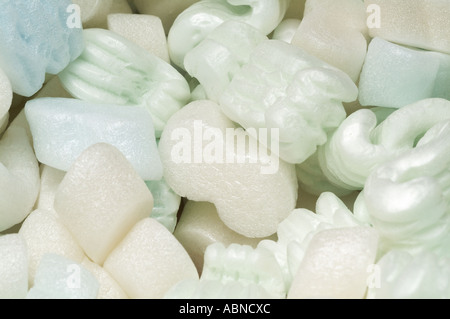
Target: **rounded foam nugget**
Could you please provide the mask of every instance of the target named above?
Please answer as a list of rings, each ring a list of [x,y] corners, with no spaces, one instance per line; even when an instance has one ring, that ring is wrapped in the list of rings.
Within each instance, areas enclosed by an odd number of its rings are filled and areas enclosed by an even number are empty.
[[[314,235],[308,246],[303,259],[297,271],[288,294],[288,299],[313,298],[326,298],[349,299],[363,298],[366,291],[368,274],[367,270],[369,266],[375,263],[378,243],[378,234],[373,228],[366,226],[355,226],[329,229],[320,231]]]
[[[27,244],[28,250],[28,282],[32,287],[38,266],[43,256],[48,253],[52,253],[60,255],[70,259],[78,263],[82,261],[85,256],[84,252],[71,233],[62,223],[59,217],[53,212],[39,209],[32,212],[25,220],[20,228],[19,233],[24,239]]]
[[[208,246],[213,243],[220,242],[227,246],[233,243],[245,245],[249,245],[255,248],[261,239],[249,238],[239,234],[232,230],[224,224],[218,215],[214,204],[206,202],[200,202],[188,201],[185,205],[174,233],[175,236],[188,252],[200,273],[203,267],[204,259],[204,254]]]
[[[266,237],[275,233],[278,225],[296,206],[298,186],[294,165],[284,162],[258,142],[244,130],[235,128],[235,124],[222,113],[217,104],[209,100],[201,100],[190,103],[171,118],[160,139],[159,148],[166,181],[176,193],[193,201],[206,201],[214,204],[222,221],[230,228],[236,232],[247,237]],[[201,139],[209,133],[213,135],[201,143]],[[259,152],[249,151],[256,145]],[[216,143],[208,142],[212,140]]]
[[[101,265],[109,253],[124,237],[134,224],[145,217],[149,217],[153,207],[153,198],[151,193],[131,164],[119,150],[110,144],[100,143],[88,148],[81,154],[67,173],[58,188],[55,198],[54,206],[63,223],[73,234],[87,255],[95,262]]]
[[[130,299],[119,285],[104,268],[93,262],[89,258],[85,257],[80,264],[95,276],[99,284],[99,290],[97,295],[97,299]]]
[[[27,246],[23,237],[18,234],[10,234],[6,235],[0,236],[0,299],[22,299],[26,297],[28,289],[28,267]]]
[[[107,19],[108,25],[108,29],[130,40],[139,45],[151,53],[157,56],[170,64],[166,35],[160,18],[154,15],[136,14],[121,14],[110,14]]]
[[[186,251],[174,236],[161,224],[157,221],[151,218],[145,218],[136,224],[133,228],[109,255],[104,264],[104,267],[119,284],[130,298],[135,299],[156,299],[163,298],[167,291],[174,285],[182,280],[193,279],[199,279],[197,269]]]

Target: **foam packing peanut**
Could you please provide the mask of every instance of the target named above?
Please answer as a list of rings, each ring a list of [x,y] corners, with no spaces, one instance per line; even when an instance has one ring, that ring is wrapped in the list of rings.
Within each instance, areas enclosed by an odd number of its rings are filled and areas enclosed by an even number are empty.
[[[108,25],[108,29],[121,35],[136,43],[155,55],[167,62],[170,63],[166,37],[162,23],[160,18],[154,15],[132,14],[110,14],[107,19]]]
[[[66,172],[54,168],[44,164],[40,164],[40,189],[38,197],[35,206],[36,209],[49,211],[56,214],[54,210],[54,197],[59,185],[64,177]]]
[[[27,244],[23,237],[19,234],[8,234],[6,235],[0,235],[0,299],[22,299],[26,297],[29,288],[28,281],[28,265]]]
[[[185,205],[183,209],[175,230],[174,235],[188,252],[200,273],[203,267],[204,261],[204,253],[208,246],[214,243],[219,242],[227,246],[234,243],[244,245],[248,245],[255,248],[261,239],[257,238],[249,238],[235,232],[225,225],[217,214],[217,210],[212,203],[188,201]]]
[[[99,284],[96,278],[93,274],[80,264],[58,254],[45,254],[42,258],[36,273],[34,286],[30,288],[25,299],[96,299],[99,291]]]
[[[378,38],[373,39],[370,43],[364,65],[361,74],[359,85],[359,101],[362,106],[378,106],[399,108],[426,98],[441,98],[450,99],[450,54],[410,48]]]
[[[281,40],[290,44],[302,20],[298,19],[292,18],[290,19],[284,19],[275,29],[272,36],[272,39]]]
[[[450,118],[450,103],[447,99],[425,99],[405,106],[399,109],[378,108],[359,110],[348,116],[331,136],[325,145],[320,148],[318,153],[320,165],[323,173],[330,182],[345,189],[361,190],[371,172],[378,166],[398,155],[415,147],[418,139],[439,122]]]
[[[448,31],[450,28],[450,22],[448,18],[450,15],[450,7],[447,1],[439,0],[421,1],[423,0],[411,0],[406,2],[401,0],[364,0],[367,10],[368,20],[372,26],[369,29],[369,33],[372,38],[379,37],[386,40],[409,46],[435,51],[439,51],[450,54],[450,35]]]
[[[375,229],[367,226],[357,226],[323,230],[314,235],[309,244],[304,257],[294,278],[287,297],[289,299],[318,298],[351,299],[364,299],[367,287],[368,267],[374,264],[376,259],[378,240],[378,235]]]
[[[296,164],[302,163],[315,152],[318,146],[324,144],[327,139],[327,133],[335,129],[345,119],[346,115],[342,102],[350,102],[356,100],[358,93],[358,89],[351,79],[343,72],[318,59],[299,48],[279,40],[264,40],[252,52],[249,60],[233,78],[230,84],[220,98],[221,109],[230,119],[238,123],[245,128],[257,128],[278,129],[279,156],[285,161]]]
[[[62,72],[58,75],[64,87],[73,97],[93,103],[105,103],[123,105],[131,105],[144,108],[151,114],[155,128],[156,136],[159,137],[166,122],[171,116],[188,102],[190,98],[190,90],[187,81],[177,70],[168,63],[131,41],[111,31],[102,29],[88,29],[84,31],[85,49],[79,58],[73,62]]]
[[[27,97],[34,95],[42,86],[45,81],[46,73],[56,74],[62,71],[67,65],[81,54],[83,47],[82,31],[81,27],[69,28],[67,23],[71,19],[67,9],[73,3],[69,0],[33,1],[14,1],[2,0],[0,4],[1,8],[0,15],[1,26],[0,30],[0,66],[9,78],[14,92]]]
[[[153,208],[153,198],[151,193],[131,164],[119,150],[110,144],[100,143],[89,147],[78,157],[61,182],[55,195],[54,207],[63,224],[69,229],[88,257],[101,266],[107,256],[137,222],[144,218],[148,218]]]
[[[405,251],[397,250],[391,250],[383,256],[377,262],[373,269],[373,279],[370,283],[367,295],[367,299],[446,299],[450,298],[450,285],[448,279],[450,275],[450,258],[440,257],[433,253],[426,251],[414,256]]]
[[[159,143],[159,147],[166,181],[176,193],[193,201],[205,201],[215,204],[219,217],[230,228],[236,232],[247,237],[266,237],[276,232],[277,226],[295,207],[297,198],[297,183],[294,165],[282,161],[242,129],[237,129],[234,123],[223,114],[216,103],[208,100],[192,102],[174,115],[169,121]]]
[[[104,264],[104,268],[117,282],[123,289],[128,296],[133,299],[152,299],[163,298],[172,286],[183,280],[200,278],[196,268],[185,249],[167,229],[157,221],[151,218],[145,218],[134,225],[125,237],[114,249],[108,256]]]
[[[292,44],[300,47],[309,53],[342,70],[349,75],[352,80],[357,83],[365,58],[367,50],[367,41],[366,10],[363,2],[359,0],[308,0],[306,3],[304,16],[291,41]]]
[[[28,280],[30,287],[33,286],[37,269],[42,258],[45,254],[52,253],[65,257],[79,263],[82,261],[85,255],[83,250],[69,230],[62,222],[58,215],[52,211],[37,209],[32,212],[24,221],[21,226],[18,233],[23,237],[27,245],[28,269]]]
[[[40,180],[38,163],[31,143],[25,129],[17,125],[11,125],[4,134],[0,142],[0,232],[22,222],[32,210],[39,193]]]
[[[433,251],[438,254],[448,256],[450,251],[449,246],[450,241],[449,186],[449,164],[450,144],[448,138],[450,131],[450,121],[444,120],[435,125],[420,139],[415,148],[407,151],[380,166],[369,175],[364,188],[364,199],[365,209],[368,218],[380,234],[380,251],[385,252],[391,249],[401,249],[412,254],[417,254],[425,250]]]
[[[203,0],[193,4],[181,13],[175,20],[169,32],[168,37],[169,53],[172,62],[180,68],[184,68],[184,60],[187,53],[194,48],[211,32],[222,23],[229,20],[235,20],[244,22],[254,27],[265,35],[271,33],[283,19],[290,1],[284,0],[266,0],[260,1],[238,0]]]
[[[37,158],[42,163],[63,171],[67,171],[82,152],[88,147],[98,143],[108,143],[119,149],[132,164],[134,168],[144,180],[157,180],[162,178],[162,167],[157,148],[155,133],[152,117],[146,110],[132,106],[106,104],[102,103],[91,103],[76,99],[54,98],[41,98],[28,101],[25,106],[25,112],[33,138],[33,143]]]

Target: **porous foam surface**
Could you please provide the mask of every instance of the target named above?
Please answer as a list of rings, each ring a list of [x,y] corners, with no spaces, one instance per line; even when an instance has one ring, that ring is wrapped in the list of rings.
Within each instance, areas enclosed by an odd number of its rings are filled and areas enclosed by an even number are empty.
[[[32,133],[34,147],[38,160],[42,163],[60,170],[67,171],[82,152],[88,147],[98,143],[108,143],[118,148],[132,164],[141,177],[146,180],[158,180],[162,178],[162,167],[157,148],[153,123],[150,114],[144,109],[132,106],[91,103],[75,99],[53,98],[43,98],[30,100],[25,107],[25,112]]]
[[[156,220],[149,218],[145,218],[136,224],[109,255],[104,264],[104,267],[118,283],[130,298],[136,299],[145,298],[163,298],[167,291],[174,285],[182,280],[199,278],[196,268],[187,252],[174,236],[162,225]]]
[[[54,206],[63,223],[72,233],[89,258],[101,266],[111,251],[123,238],[136,222],[144,218],[149,217],[153,207],[153,196],[142,179],[122,153],[112,145],[101,143],[92,146],[87,149],[79,156],[65,176],[58,188],[55,198]]]
[[[28,290],[28,263],[27,246],[26,242],[22,236],[18,234],[9,234],[7,235],[0,235],[0,299],[22,299],[26,297]]]

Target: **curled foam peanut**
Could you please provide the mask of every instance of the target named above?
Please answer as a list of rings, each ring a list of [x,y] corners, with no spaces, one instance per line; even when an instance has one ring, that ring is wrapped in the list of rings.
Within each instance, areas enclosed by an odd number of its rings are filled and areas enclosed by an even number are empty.
[[[368,176],[377,166],[402,153],[415,147],[418,140],[437,123],[446,119],[450,119],[450,101],[436,98],[437,99],[427,99],[405,106],[400,109],[391,109],[379,108],[371,110],[358,110],[347,117],[329,139],[325,145],[320,148],[318,153],[320,165],[324,174],[330,182],[345,189],[354,190],[362,190]]]
[[[195,201],[205,201],[215,204],[219,216],[228,227],[240,234],[249,237],[266,237],[275,233],[278,225],[295,207],[298,194],[298,186],[294,165],[282,161],[254,139],[245,131],[239,128],[221,112],[217,104],[207,100],[191,102],[170,119],[160,139],[159,147],[166,183],[179,195]]]
[[[184,69],[184,59],[187,53],[198,45],[208,34],[225,21],[232,20],[242,21],[254,27],[259,30],[265,35],[271,33],[281,21],[286,12],[290,0],[262,0],[257,1],[253,0],[204,0],[193,4],[181,13],[175,20],[169,32],[168,37],[169,54],[172,62],[178,66]]]
[[[69,65],[59,76],[64,87],[70,94],[79,99],[95,103],[106,103],[124,105],[131,105],[144,108],[151,114],[155,128],[155,134],[159,137],[168,119],[177,111],[187,103],[190,98],[190,91],[188,83],[180,73],[168,63],[127,39],[109,30],[97,29],[88,29],[84,31],[85,48],[80,57]]]
[[[274,128],[279,130],[279,138],[277,142],[279,146],[279,156],[287,162],[298,164],[304,161],[315,152],[318,146],[324,144],[327,140],[327,134],[338,127],[345,118],[346,114],[342,102],[350,102],[356,100],[358,92],[357,88],[351,79],[343,72],[329,65],[299,48],[279,40],[264,40],[252,52],[249,60],[233,78],[230,84],[221,96],[220,103],[222,111],[232,120],[238,123],[245,128]]]

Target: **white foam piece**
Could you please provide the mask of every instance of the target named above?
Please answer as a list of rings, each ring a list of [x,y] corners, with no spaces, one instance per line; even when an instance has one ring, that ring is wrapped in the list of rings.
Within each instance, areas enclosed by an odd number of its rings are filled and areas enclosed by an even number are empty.
[[[0,67],[0,122],[1,124],[1,119],[5,117],[9,110],[10,109],[13,97],[13,93],[11,84],[8,78],[2,69]]]
[[[97,299],[109,299],[107,300],[116,299],[130,299],[119,285],[104,268],[93,262],[89,258],[85,257],[80,264],[84,267],[94,275],[99,283],[99,289]]]
[[[96,299],[99,288],[99,284],[95,276],[78,263],[67,258],[56,254],[45,254],[40,261],[36,274],[34,286],[28,292],[26,299]]]
[[[166,35],[168,33],[174,21],[179,14],[191,5],[200,0],[173,0],[169,1],[163,0],[154,0],[150,1],[146,0],[134,0],[135,5],[140,14],[146,14],[158,16],[162,21]]]
[[[367,226],[354,226],[322,230],[316,233],[312,238],[294,278],[287,297],[291,299],[314,298],[355,299],[363,298],[367,289],[368,267],[375,262],[378,244],[378,235],[375,229]]]
[[[66,172],[54,168],[44,164],[40,164],[40,190],[36,204],[36,208],[41,210],[45,210],[54,212],[54,200],[55,194],[60,183],[64,177]]]
[[[154,15],[136,14],[110,14],[107,19],[108,29],[130,40],[139,45],[151,53],[157,56],[170,64],[166,35],[160,18]]]
[[[252,246],[255,249],[261,239],[249,238],[235,232],[225,225],[218,215],[215,207],[212,203],[188,201],[184,207],[174,232],[175,236],[187,251],[191,257],[200,274],[204,263],[204,254],[208,246],[214,243],[219,242],[227,246],[233,243]]]
[[[133,228],[109,255],[104,264],[104,267],[124,290],[130,298],[135,299],[145,298],[146,299],[154,299],[163,298],[172,286],[183,280],[199,278],[197,270],[194,264],[186,251],[174,236],[165,227],[155,220],[150,218],[145,218],[136,224]]]
[[[21,235],[17,234],[9,234],[7,235],[0,235],[0,299],[23,299],[26,297],[28,289],[28,265],[27,246],[25,241]]]
[[[20,228],[19,233],[27,243],[28,251],[28,281],[30,286],[34,285],[34,280],[38,266],[43,256],[48,253],[54,253],[73,260],[78,263],[82,261],[85,255],[82,249],[68,229],[62,223],[59,218],[54,212],[39,209],[33,211],[25,220]]]
[[[117,13],[133,13],[127,1],[125,0],[73,0],[73,3],[80,7],[80,12],[82,25],[84,29],[91,28],[107,28],[107,18],[108,14]]]
[[[293,37],[291,43],[303,49],[309,53],[338,68],[348,74],[353,81],[357,82],[362,68],[367,50],[367,42],[366,40],[367,28],[365,24],[365,5],[359,0],[341,0],[335,1],[323,0],[309,1],[307,3],[304,17]]]
[[[193,201],[206,201],[214,204],[222,221],[234,231],[247,237],[266,237],[275,233],[279,223],[295,208],[298,186],[294,165],[286,163],[270,152],[245,131],[241,129],[236,129],[235,124],[220,111],[217,104],[209,100],[192,102],[174,115],[169,121],[159,143],[159,148],[164,169],[165,180],[176,193]],[[217,143],[209,143],[207,140],[203,141],[204,134],[213,134],[209,139]],[[232,133],[233,140],[229,137]],[[257,152],[251,151],[257,148]]]
[[[38,196],[40,181],[38,161],[37,160],[25,129],[15,125],[11,125],[4,134],[0,143],[0,231],[5,230],[23,221],[32,210]]]
[[[450,55],[441,53],[421,50],[407,47],[390,42],[380,38],[374,38],[370,43],[364,65],[361,74],[359,86],[359,101],[361,105],[366,106],[401,107],[428,98],[450,98]]]
[[[29,101],[25,107],[25,112],[33,137],[34,147],[38,160],[42,163],[60,170],[67,171],[79,155],[88,147],[97,143],[108,143],[118,148],[133,165],[144,180],[159,180],[162,176],[162,168],[157,147],[153,122],[150,114],[142,108],[135,106],[100,104],[92,103],[75,99],[57,98],[42,98]]]
[[[375,25],[369,29],[370,36],[374,38],[379,37],[392,42],[434,51],[439,51],[450,54],[450,19],[450,6],[447,0],[431,0],[427,1],[419,0],[412,0],[408,1],[398,0],[364,0],[367,10],[368,20]],[[376,24],[378,19],[379,25]]]
[[[110,252],[123,238],[136,222],[144,218],[149,217],[153,207],[153,196],[142,179],[134,169],[131,164],[116,147],[101,142],[90,147],[81,154],[67,173],[58,188],[55,198],[54,206],[63,223],[72,233],[89,258],[101,266]]]

